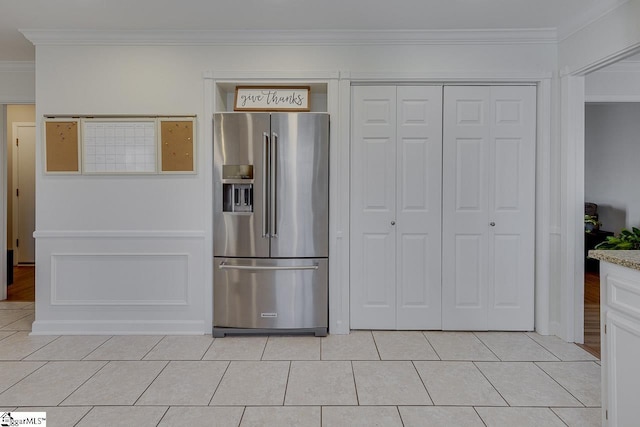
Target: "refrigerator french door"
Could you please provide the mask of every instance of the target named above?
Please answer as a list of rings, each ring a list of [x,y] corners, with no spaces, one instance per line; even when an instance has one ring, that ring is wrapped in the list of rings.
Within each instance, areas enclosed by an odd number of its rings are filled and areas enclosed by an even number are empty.
[[[318,335],[326,335],[328,323],[328,253],[329,115],[324,113],[220,113],[214,115],[214,336],[223,336],[229,333],[284,332],[312,332]]]

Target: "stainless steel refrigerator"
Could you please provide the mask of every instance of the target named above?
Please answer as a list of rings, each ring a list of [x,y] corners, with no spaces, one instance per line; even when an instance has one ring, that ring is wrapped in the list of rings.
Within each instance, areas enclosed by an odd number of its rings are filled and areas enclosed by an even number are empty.
[[[319,336],[326,336],[328,324],[328,254],[329,116],[325,113],[245,113],[236,112],[214,114],[214,314],[213,335],[218,338],[230,333],[283,332],[311,332]]]

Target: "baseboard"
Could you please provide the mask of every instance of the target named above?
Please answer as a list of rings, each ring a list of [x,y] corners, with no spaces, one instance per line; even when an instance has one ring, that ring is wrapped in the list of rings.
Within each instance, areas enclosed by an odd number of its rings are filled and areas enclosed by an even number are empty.
[[[203,321],[99,321],[90,321],[81,320],[77,321],[37,321],[33,322],[31,335],[204,335],[211,334],[212,330],[212,326],[207,324]]]
[[[561,326],[559,322],[555,321],[551,321],[550,323],[549,321],[549,334],[561,337],[560,330],[561,332]]]

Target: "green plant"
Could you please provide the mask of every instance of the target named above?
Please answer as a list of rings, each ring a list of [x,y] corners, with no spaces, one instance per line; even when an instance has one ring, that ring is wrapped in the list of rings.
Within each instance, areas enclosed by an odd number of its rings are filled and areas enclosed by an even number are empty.
[[[640,229],[633,227],[631,231],[624,228],[618,236],[608,236],[607,240],[595,246],[595,249],[612,250],[640,250]]]
[[[601,225],[601,224],[598,220],[598,216],[589,215],[585,214],[584,216],[585,230],[586,232],[590,232],[593,230],[598,230]]]

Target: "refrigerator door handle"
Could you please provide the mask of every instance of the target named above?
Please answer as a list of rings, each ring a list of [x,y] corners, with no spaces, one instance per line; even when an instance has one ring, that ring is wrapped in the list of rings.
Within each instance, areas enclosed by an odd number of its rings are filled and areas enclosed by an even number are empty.
[[[267,203],[268,183],[269,159],[268,153],[269,149],[269,135],[266,131],[263,134],[263,167],[262,180],[263,184],[262,199],[262,238],[269,238],[268,231]]]
[[[277,150],[278,134],[272,131],[271,152],[272,165],[271,170],[271,201],[270,199],[271,207],[271,225],[270,230],[272,238],[278,238],[277,227]]]
[[[272,271],[275,270],[318,270],[319,266],[317,264],[313,265],[303,266],[247,266],[229,265],[223,262],[217,267],[222,270],[224,269],[235,270],[255,270],[253,271],[268,270]]]

